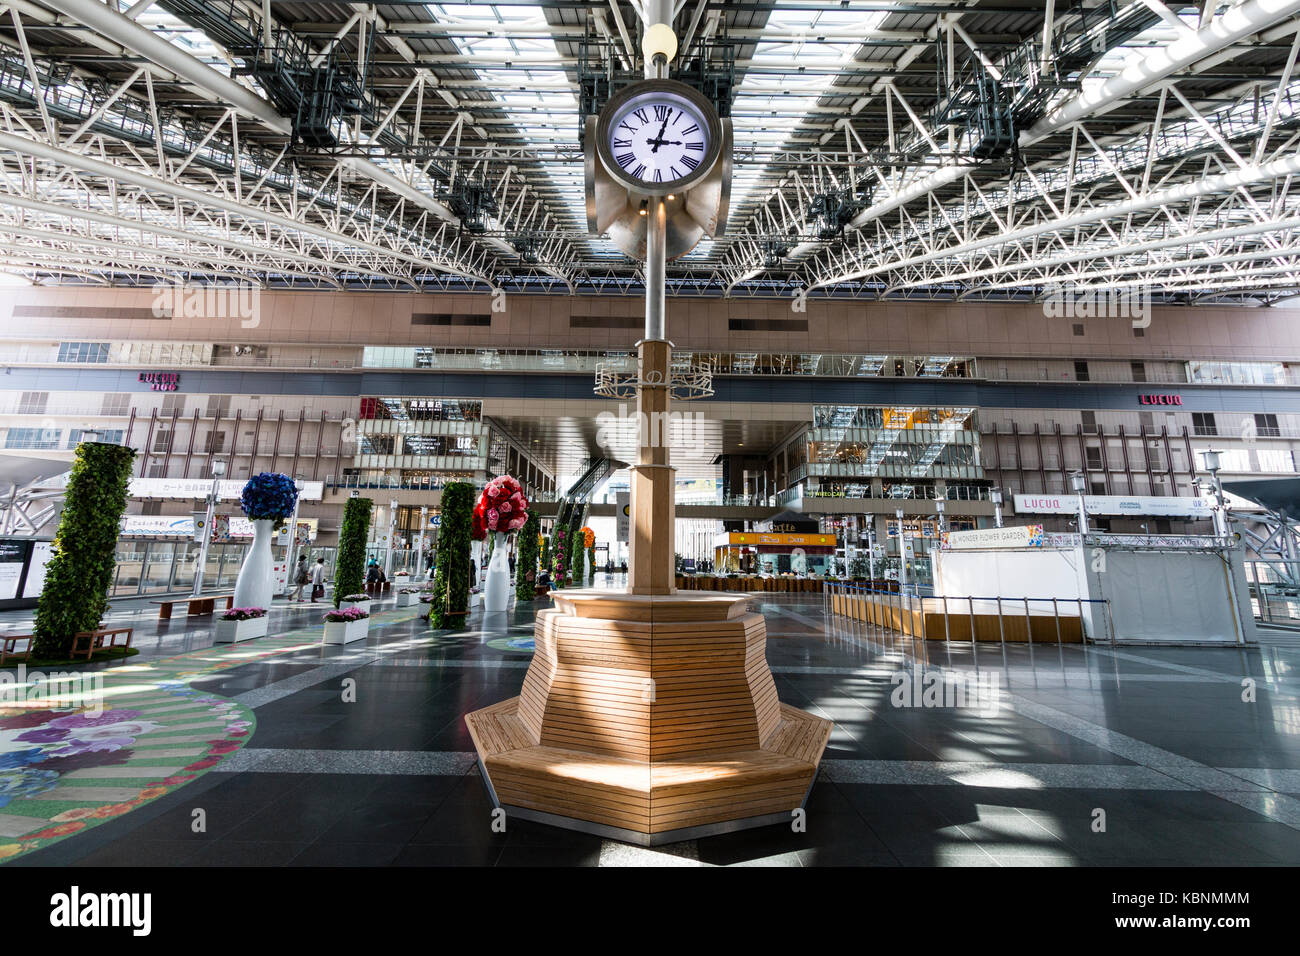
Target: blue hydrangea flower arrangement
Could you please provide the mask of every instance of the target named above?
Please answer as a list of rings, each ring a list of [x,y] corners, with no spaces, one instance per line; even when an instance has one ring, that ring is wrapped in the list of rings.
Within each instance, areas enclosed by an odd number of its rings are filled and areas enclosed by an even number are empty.
[[[281,520],[289,518],[293,513],[298,495],[294,480],[285,474],[263,472],[252,477],[244,487],[240,499],[241,508],[247,517],[252,520],[262,519]]]

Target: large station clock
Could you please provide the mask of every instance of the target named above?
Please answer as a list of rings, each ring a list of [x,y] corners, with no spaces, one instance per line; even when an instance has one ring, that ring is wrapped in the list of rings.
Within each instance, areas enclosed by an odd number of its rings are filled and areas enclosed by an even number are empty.
[[[629,188],[648,195],[664,195],[685,190],[706,177],[717,163],[723,140],[720,121],[712,104],[693,88],[674,80],[656,79],[637,83],[612,97],[600,114],[596,130],[596,149],[602,164],[613,178]]]

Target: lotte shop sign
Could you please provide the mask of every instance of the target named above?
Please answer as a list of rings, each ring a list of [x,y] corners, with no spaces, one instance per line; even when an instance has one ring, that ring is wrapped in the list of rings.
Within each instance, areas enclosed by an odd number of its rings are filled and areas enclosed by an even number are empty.
[[[1183,406],[1181,395],[1170,393],[1145,393],[1139,395],[1139,404],[1146,405]]]

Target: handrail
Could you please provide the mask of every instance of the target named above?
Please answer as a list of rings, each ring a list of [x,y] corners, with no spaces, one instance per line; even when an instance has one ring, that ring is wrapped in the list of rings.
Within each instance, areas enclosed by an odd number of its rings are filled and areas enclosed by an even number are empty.
[[[966,601],[970,600],[979,601],[1014,601],[1049,602],[1066,600],[1070,603],[1080,602],[1105,604],[1109,603],[1109,599],[1058,598],[1044,598],[996,596],[940,595],[923,595],[907,594],[922,600],[937,600]],[[898,595],[899,591],[883,591],[849,583],[833,581],[827,581],[826,585],[877,594]]]

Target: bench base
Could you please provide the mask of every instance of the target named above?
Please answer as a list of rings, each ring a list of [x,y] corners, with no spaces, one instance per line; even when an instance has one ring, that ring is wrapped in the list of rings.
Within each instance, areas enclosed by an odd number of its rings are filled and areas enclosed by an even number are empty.
[[[831,722],[779,702],[766,658],[763,616],[748,612],[746,595],[681,594],[650,596],[584,589],[555,592],[556,608],[539,612],[535,629],[535,652],[520,695],[473,712],[464,718],[476,748],[485,783],[495,804],[520,817],[647,846],[759,826],[787,824],[806,801],[831,730]]]

